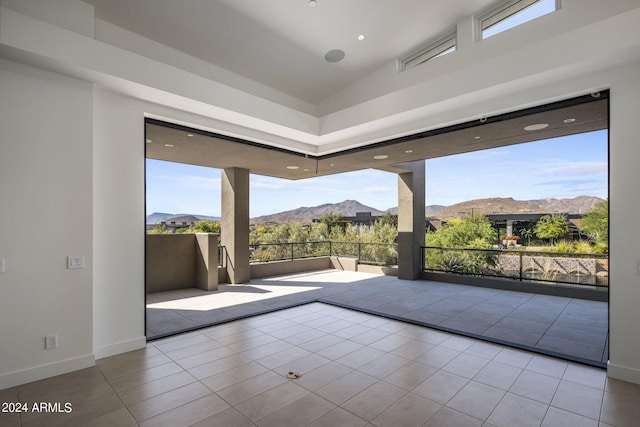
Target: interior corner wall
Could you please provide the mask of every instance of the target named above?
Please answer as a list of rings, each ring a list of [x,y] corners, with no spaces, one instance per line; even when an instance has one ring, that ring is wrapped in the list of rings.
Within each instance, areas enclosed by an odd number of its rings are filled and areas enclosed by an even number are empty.
[[[144,129],[144,108],[137,100],[97,89],[94,92],[94,154],[93,159],[94,227],[93,231],[94,239],[94,350],[96,359],[144,347],[146,343],[144,325],[145,238],[144,185],[145,176]]]
[[[640,170],[637,163],[640,158],[640,125],[639,114],[640,100],[640,64],[617,70],[611,74],[610,107],[610,234],[610,355],[608,370],[609,376],[640,384],[640,335],[637,330],[640,323],[640,276],[636,270],[640,259],[640,230],[637,226],[638,214],[640,210],[640,194],[637,183],[640,182]]]
[[[75,79],[0,59],[0,217],[0,258],[5,259],[5,271],[0,274],[0,389],[94,365],[92,343],[92,261],[92,85]],[[85,268],[67,269],[67,256],[84,256]],[[45,350],[45,335],[58,335],[58,348]]]

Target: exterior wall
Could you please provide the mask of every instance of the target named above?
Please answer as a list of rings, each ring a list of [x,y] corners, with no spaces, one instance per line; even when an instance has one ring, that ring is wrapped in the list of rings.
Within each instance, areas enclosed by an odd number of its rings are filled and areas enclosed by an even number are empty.
[[[194,234],[158,234],[146,236],[146,292],[148,293],[195,287],[195,271],[196,247]]]
[[[397,267],[391,266],[381,266],[362,264],[357,264],[357,271],[360,272],[375,274],[389,276],[398,276],[398,271]]]
[[[0,59],[0,199],[0,258],[5,258],[5,270],[0,276],[0,390],[10,386],[90,366],[94,363],[92,343],[92,275],[94,265],[92,229],[92,85],[74,79]],[[71,256],[84,256],[85,266],[81,269],[67,269],[67,257]],[[44,350],[44,336],[58,334],[58,349]]]
[[[319,257],[315,258],[309,258],[270,262],[250,265],[250,270],[251,278],[258,278],[300,272],[327,269],[331,267],[331,264],[328,257]]]
[[[217,257],[218,235],[210,233],[154,234],[146,235],[146,292],[151,293],[196,287],[205,290],[216,290],[219,282],[218,261]]]

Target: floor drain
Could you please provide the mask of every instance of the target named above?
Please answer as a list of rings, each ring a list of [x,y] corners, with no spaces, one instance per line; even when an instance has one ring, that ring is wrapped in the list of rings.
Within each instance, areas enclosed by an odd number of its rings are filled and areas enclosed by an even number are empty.
[[[297,379],[301,377],[301,373],[297,372],[289,371],[286,375],[287,378],[292,379]]]

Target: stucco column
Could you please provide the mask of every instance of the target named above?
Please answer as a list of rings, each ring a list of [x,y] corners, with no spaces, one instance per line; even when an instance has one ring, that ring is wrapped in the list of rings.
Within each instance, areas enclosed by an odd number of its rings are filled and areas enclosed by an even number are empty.
[[[221,194],[222,217],[221,224],[221,243],[225,248],[227,272],[231,284],[244,283],[250,281],[249,256],[249,170],[241,168],[227,168],[222,171]]]
[[[195,261],[195,276],[196,286],[201,289],[208,291],[218,290],[218,243],[219,235],[212,233],[196,233],[196,243],[197,247]]]
[[[425,161],[417,161],[396,166],[408,171],[398,174],[398,278],[409,280],[419,279],[421,275],[421,248],[425,243]]]

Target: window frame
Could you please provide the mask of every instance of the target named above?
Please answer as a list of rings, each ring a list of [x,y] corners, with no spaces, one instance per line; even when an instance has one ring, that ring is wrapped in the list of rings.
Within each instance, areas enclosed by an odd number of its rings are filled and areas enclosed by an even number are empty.
[[[457,31],[454,30],[428,44],[397,60],[397,71],[402,72],[416,67],[438,57],[443,56],[449,53],[454,53],[457,49]]]
[[[485,37],[484,32],[530,7],[531,7],[543,0],[510,0],[500,4],[481,15],[477,18],[478,24],[478,40],[484,40],[493,36],[531,21],[538,18],[537,17],[508,29],[492,35]],[[554,0],[554,12],[559,10],[560,8],[559,0]],[[545,16],[547,14],[539,16]]]

